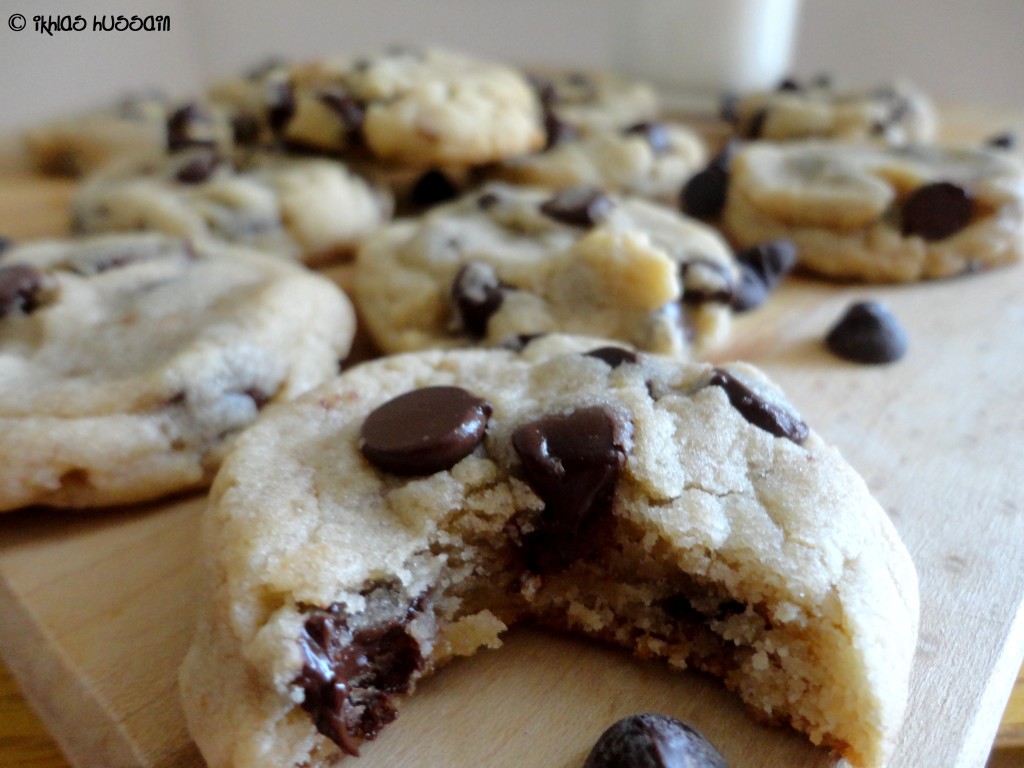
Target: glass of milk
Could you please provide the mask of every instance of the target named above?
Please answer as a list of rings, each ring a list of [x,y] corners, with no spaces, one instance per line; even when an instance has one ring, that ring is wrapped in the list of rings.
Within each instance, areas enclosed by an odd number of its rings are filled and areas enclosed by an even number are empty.
[[[668,104],[675,107],[705,110],[716,108],[723,93],[774,88],[789,72],[799,16],[800,0],[613,0],[611,8],[611,64],[614,69],[647,80],[659,88]]]

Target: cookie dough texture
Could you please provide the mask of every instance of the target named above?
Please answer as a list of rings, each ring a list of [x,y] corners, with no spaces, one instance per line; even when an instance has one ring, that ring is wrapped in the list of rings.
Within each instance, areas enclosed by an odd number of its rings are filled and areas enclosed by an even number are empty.
[[[7,300],[0,315],[0,455],[4,468],[0,485],[0,511],[32,505],[93,507],[142,501],[207,484],[231,441],[267,404],[289,399],[335,375],[351,343],[355,323],[350,303],[334,284],[299,267],[243,249],[187,242],[156,233],[33,242],[11,248],[0,257],[0,294]]]
[[[425,166],[491,162],[537,149],[545,142],[540,103],[525,77],[512,67],[435,48],[421,49],[400,48],[364,56],[323,59],[293,66],[289,73],[294,95],[294,112],[283,128],[284,140],[320,151],[335,152],[360,151],[395,164]]]
[[[738,276],[731,250],[717,232],[668,208],[635,198],[608,196],[588,188],[573,188],[557,193],[545,189],[492,183],[447,205],[437,207],[420,219],[395,222],[364,242],[357,255],[353,288],[369,333],[385,353],[427,348],[503,343],[516,336],[558,331],[616,338],[648,350],[679,355],[712,348],[729,334],[731,292]],[[495,297],[482,327],[472,328],[459,313],[456,279],[467,267],[489,274]],[[554,201],[575,205],[581,215],[601,201],[606,206],[592,212],[596,219],[571,223],[544,212]]]
[[[267,414],[240,438],[214,483],[202,530],[205,602],[180,677],[188,724],[210,768],[333,764],[343,749],[328,737],[330,714],[308,702],[302,681],[317,676],[318,648],[334,648],[337,708],[354,742],[373,736],[421,679],[449,659],[498,645],[505,627],[527,616],[553,628],[593,635],[680,668],[690,666],[717,674],[760,717],[794,725],[815,743],[837,748],[854,766],[884,766],[903,718],[919,618],[915,569],[891,522],[852,469],[813,431],[800,444],[756,426],[739,413],[722,387],[708,385],[711,368],[650,355],[618,365],[582,353],[609,342],[548,336],[522,350],[434,350],[385,358],[355,367],[312,393]],[[574,558],[561,569],[533,571],[523,545],[552,511],[534,491],[512,437],[523,425],[551,414],[570,414],[593,407],[624,424],[623,462],[606,507],[580,529]],[[433,385],[458,386],[491,405],[484,441],[455,465],[426,476],[402,477],[377,469],[359,452],[360,430],[369,413],[404,392]],[[755,400],[792,414],[792,406],[756,369],[738,363],[725,369],[753,391]],[[362,653],[372,672],[345,679],[347,661]]]
[[[1024,255],[1024,165],[1002,151],[982,148],[951,148],[918,145],[902,147],[856,146],[813,140],[787,143],[754,142],[744,146],[732,159],[722,225],[729,238],[740,247],[784,236],[796,243],[800,268],[829,277],[877,282],[898,282],[949,276],[1016,262]],[[927,216],[939,230],[919,232],[907,214],[909,200],[923,188],[938,184],[958,194],[957,206],[946,211],[938,199]],[[954,217],[963,217],[960,225],[948,226]],[[920,217],[920,196],[915,204]]]
[[[802,85],[791,82],[775,90],[745,94],[728,106],[738,135],[744,138],[783,141],[813,138],[826,138],[847,141],[864,141],[898,145],[929,142],[935,138],[937,119],[930,99],[908,82],[863,91],[839,90],[826,83]]]
[[[636,124],[622,129],[593,131],[578,138],[561,142],[541,152],[505,161],[489,171],[490,176],[513,183],[559,189],[582,185],[596,186],[612,192],[634,195],[674,205],[685,181],[707,162],[707,152],[703,139],[691,128],[678,124],[652,122]]]
[[[231,157],[208,150],[197,150],[143,163],[128,162],[91,177],[72,199],[72,215],[77,231],[90,233],[150,230],[190,238],[213,238],[254,247],[308,264],[320,264],[350,257],[359,241],[389,220],[392,208],[390,193],[372,185],[340,162],[332,159],[290,157],[269,153],[237,153]]]

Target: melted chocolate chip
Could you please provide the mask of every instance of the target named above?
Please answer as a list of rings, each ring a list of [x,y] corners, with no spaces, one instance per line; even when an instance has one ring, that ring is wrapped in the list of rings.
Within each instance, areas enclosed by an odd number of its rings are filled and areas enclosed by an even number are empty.
[[[825,341],[829,350],[839,357],[855,362],[873,364],[893,362],[903,357],[907,351],[908,341],[905,331],[898,321],[886,307],[874,300],[852,304],[827,335]]]
[[[215,143],[209,134],[213,122],[209,113],[201,105],[192,102],[174,111],[169,117],[167,123],[167,146],[170,153],[193,147],[213,147]]]
[[[731,404],[749,423],[778,437],[786,438],[797,444],[802,444],[809,434],[809,428],[796,414],[785,408],[764,399],[732,374],[724,369],[714,369],[708,385],[721,387],[725,392]]]
[[[395,695],[407,692],[415,675],[425,667],[419,644],[407,631],[406,625],[418,609],[412,606],[404,621],[396,621],[354,632],[350,631],[343,606],[336,604],[329,608],[312,610],[305,622],[299,641],[304,659],[303,669],[294,681],[304,692],[302,706],[311,716],[318,731],[333,741],[346,753],[354,756],[359,754],[358,743],[376,737],[381,729],[396,718]]]
[[[411,202],[417,207],[422,208],[431,207],[451,200],[457,197],[460,191],[455,182],[446,174],[442,171],[437,169],[430,169],[421,175],[414,184],[410,193]]]
[[[711,160],[705,168],[690,178],[684,185],[680,194],[680,206],[682,211],[691,216],[705,220],[718,218],[726,202],[731,161],[739,145],[736,141],[730,140]]]
[[[788,240],[781,239],[761,243],[739,251],[736,255],[741,271],[739,284],[733,298],[732,307],[738,311],[747,311],[761,305],[781,281],[796,266],[797,254],[795,244]]]
[[[544,149],[547,150],[565,142],[573,141],[579,137],[578,131],[569,123],[563,120],[551,110],[547,109],[544,114],[544,124],[546,139]]]
[[[36,268],[26,265],[19,264],[0,268],[0,318],[16,312],[28,314],[39,307],[39,296],[43,283],[43,274]]]
[[[671,139],[669,131],[665,124],[658,122],[641,122],[628,127],[625,131],[625,135],[639,135],[646,139],[655,154],[663,154],[667,152],[671,149]]]
[[[360,140],[362,128],[365,120],[365,105],[343,89],[332,89],[319,94],[319,100],[328,107],[341,118],[347,138],[351,141],[356,142]]]
[[[920,187],[910,194],[903,203],[901,215],[902,231],[905,236],[917,235],[928,241],[939,241],[962,230],[969,224],[974,212],[974,201],[969,192],[959,185],[949,182],[936,182]]]
[[[589,228],[601,222],[607,218],[614,207],[613,201],[600,190],[590,187],[571,187],[557,193],[540,205],[540,211],[547,216],[559,222],[573,226]]]
[[[693,728],[675,718],[657,713],[640,713],[621,719],[602,733],[586,759],[584,768],[729,768],[725,759],[705,737]]]
[[[501,306],[504,300],[504,293],[502,285],[494,268],[485,262],[471,261],[461,268],[454,279],[451,291],[451,299],[457,310],[461,329],[474,338],[482,338],[486,336],[489,319]]]
[[[600,359],[614,369],[624,364],[636,364],[639,358],[636,352],[625,348],[614,346],[605,346],[587,352],[586,356]]]
[[[512,446],[521,460],[526,481],[546,505],[536,529],[527,536],[525,543],[529,567],[540,572],[556,571],[567,567],[579,552],[581,535],[591,522],[610,508],[611,499],[632,441],[632,424],[621,421],[613,411],[600,405],[578,409],[568,414],[551,414],[519,427],[512,435]]]
[[[175,177],[179,182],[187,184],[197,184],[205,181],[210,178],[220,163],[220,159],[214,152],[204,152],[191,158],[176,171]]]
[[[452,386],[432,386],[411,391],[390,400],[371,412],[362,425],[359,442],[361,452],[371,463],[387,472],[403,475],[427,475],[449,468],[471,453],[484,438],[492,407],[488,402],[473,395],[461,388]]]

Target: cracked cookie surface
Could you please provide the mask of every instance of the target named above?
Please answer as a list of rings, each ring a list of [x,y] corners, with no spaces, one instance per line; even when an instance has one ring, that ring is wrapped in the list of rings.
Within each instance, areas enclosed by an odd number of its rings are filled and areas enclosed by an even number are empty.
[[[135,234],[33,242],[8,248],[0,259],[0,453],[5,468],[0,486],[0,511],[32,505],[96,507],[147,500],[208,483],[229,443],[270,403],[289,399],[334,375],[351,342],[355,323],[350,303],[334,284],[301,268],[253,251],[208,243],[197,244],[158,234]]]
[[[883,766],[902,720],[917,632],[918,598],[915,569],[893,526],[854,471],[804,423],[792,405],[757,369],[739,363],[715,368],[642,353],[602,340],[551,335],[514,350],[438,350],[398,355],[362,364],[301,398],[269,412],[242,436],[216,478],[202,532],[206,597],[180,679],[189,727],[210,766],[329,765],[392,722],[417,683],[451,658],[498,645],[507,626],[526,617],[555,629],[579,632],[624,646],[644,658],[658,657],[720,675],[754,712],[790,724],[860,766]]]

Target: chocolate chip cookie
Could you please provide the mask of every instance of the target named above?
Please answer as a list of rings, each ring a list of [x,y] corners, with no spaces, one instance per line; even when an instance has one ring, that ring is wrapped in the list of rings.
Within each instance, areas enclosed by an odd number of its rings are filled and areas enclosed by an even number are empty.
[[[587,72],[568,69],[529,70],[527,74],[544,108],[549,144],[564,128],[583,135],[592,131],[616,131],[639,123],[653,121],[659,118],[661,112],[659,99],[654,89],[647,83],[612,72],[592,71]]]
[[[311,264],[318,264],[350,257],[359,241],[391,218],[392,200],[387,192],[368,183],[337,160],[325,158],[301,158],[261,152],[225,154],[203,148],[141,163],[130,162],[89,178],[72,199],[72,217],[79,232],[106,232],[150,230],[191,238],[211,237],[253,247]]]
[[[942,277],[1018,262],[1024,254],[1024,166],[1005,152],[990,148],[956,148],[918,145],[895,147],[813,141],[781,143],[751,142],[736,152],[731,161],[722,224],[729,237],[740,247],[785,236],[796,244],[799,267],[828,277],[876,282],[895,282]]]
[[[742,138],[781,141],[812,138],[825,138],[897,144],[929,142],[935,137],[937,119],[931,101],[916,88],[905,82],[864,91],[835,89],[829,80],[823,79],[801,83],[788,78],[776,90],[750,93],[738,97],[726,96],[722,106],[723,117],[734,124],[737,135]]]
[[[301,765],[319,768],[354,753],[397,717],[402,703],[432,671],[454,658],[499,645],[506,627],[523,620],[616,643],[639,655],[720,675],[758,718],[790,724],[861,768],[884,766],[903,718],[919,618],[915,567],[891,523],[855,472],[804,422],[792,404],[755,368],[741,364],[712,367],[644,353],[608,342],[555,335],[509,350],[430,350],[365,362],[296,401],[271,410],[241,436],[215,480],[203,528],[204,604],[180,677],[188,725],[210,768]]]
[[[384,352],[507,342],[519,336],[558,331],[618,338],[644,349],[678,355],[709,349],[727,336],[738,269],[730,249],[714,230],[671,209],[639,199],[609,195],[593,187],[573,187],[559,191],[494,183],[434,209],[420,219],[397,221],[364,242],[357,255],[353,289],[369,332]]]
[[[208,484],[228,445],[268,404],[288,399],[335,375],[352,339],[355,323],[350,303],[333,283],[298,266],[250,250],[147,233],[32,242],[11,247],[0,254],[0,462],[5,466],[0,481],[0,511],[33,505],[99,507],[147,500]]]

